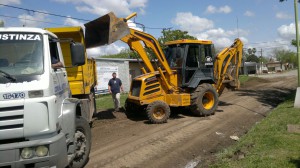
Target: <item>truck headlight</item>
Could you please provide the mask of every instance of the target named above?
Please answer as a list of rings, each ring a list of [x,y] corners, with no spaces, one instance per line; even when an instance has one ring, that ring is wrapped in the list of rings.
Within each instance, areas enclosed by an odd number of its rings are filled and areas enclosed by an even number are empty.
[[[38,146],[35,150],[35,152],[38,157],[42,157],[47,155],[48,153],[48,148],[45,146]]]
[[[33,157],[34,155],[34,150],[32,148],[26,147],[27,148],[23,148],[21,152],[21,157],[24,159],[28,159]]]
[[[31,91],[28,91],[28,97],[31,98],[43,97],[44,93],[43,95],[43,90],[35,90]]]

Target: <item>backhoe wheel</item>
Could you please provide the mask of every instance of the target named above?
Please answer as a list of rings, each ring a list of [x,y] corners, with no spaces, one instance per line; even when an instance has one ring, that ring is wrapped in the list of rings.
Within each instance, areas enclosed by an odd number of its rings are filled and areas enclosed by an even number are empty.
[[[215,89],[211,84],[205,83],[198,86],[191,95],[191,105],[190,107],[192,112],[197,116],[205,116],[214,114],[217,108],[219,100],[218,98],[218,94]]]
[[[147,106],[146,111],[148,118],[149,119],[151,123],[157,124],[166,123],[170,115],[170,107],[165,102],[161,101],[154,101]]]
[[[87,163],[91,147],[91,129],[90,129],[88,121],[81,117],[78,117],[77,116],[76,121],[75,142],[74,140],[75,148],[75,157],[70,166],[70,167],[75,168],[83,168],[85,165]]]
[[[125,113],[127,117],[133,116],[135,111],[137,110],[137,108],[135,104],[131,102],[129,102],[126,98],[125,105]]]

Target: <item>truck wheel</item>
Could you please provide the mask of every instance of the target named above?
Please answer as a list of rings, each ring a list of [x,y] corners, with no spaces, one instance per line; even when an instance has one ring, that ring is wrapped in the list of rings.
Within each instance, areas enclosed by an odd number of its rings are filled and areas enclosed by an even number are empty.
[[[92,107],[93,105],[94,111],[93,109],[93,114],[94,116],[97,112],[96,103],[95,91],[94,87],[92,87],[90,95],[91,105]]]
[[[205,83],[198,86],[191,95],[191,104],[190,108],[193,114],[194,114],[197,116],[205,116],[214,114],[217,108],[219,100],[218,98],[218,94],[215,89],[211,84]]]
[[[137,108],[135,104],[131,102],[129,102],[126,98],[125,105],[125,113],[127,117],[132,116],[134,115],[134,111],[138,109],[135,108]]]
[[[154,101],[147,106],[146,111],[148,118],[149,119],[151,123],[157,124],[166,123],[170,115],[170,107],[165,102],[161,101]]]
[[[70,166],[70,167],[75,168],[80,168],[84,167],[88,160],[89,155],[91,147],[91,131],[89,125],[89,123],[82,117],[77,117],[76,120],[76,125],[75,140],[74,145],[75,143],[75,157]]]

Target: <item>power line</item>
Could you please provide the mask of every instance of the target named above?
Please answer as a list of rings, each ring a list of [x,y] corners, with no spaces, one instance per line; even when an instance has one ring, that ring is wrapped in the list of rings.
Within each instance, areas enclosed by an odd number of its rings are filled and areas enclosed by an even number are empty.
[[[44,21],[31,19],[21,18],[15,16],[11,16],[3,15],[0,14],[0,16],[8,18],[18,19],[32,21],[43,23],[46,23],[58,25],[62,25],[63,24],[59,24],[57,23]]]
[[[276,40],[274,41],[268,41],[258,42],[246,43],[249,44],[259,44],[266,43],[279,42],[280,43],[281,42],[290,43],[290,41],[282,40]]]
[[[4,4],[0,4],[2,6],[3,6],[16,9],[23,10],[27,12],[32,12],[44,14],[58,17],[65,18],[69,18],[82,21],[90,21],[90,20],[79,18],[68,16],[52,13],[46,12],[44,12],[36,10],[25,8],[9,5]],[[148,27],[141,23],[136,22],[132,22],[142,27],[145,32],[145,29],[152,29],[169,30],[173,28],[171,27],[167,28],[157,27]],[[46,23],[57,24],[55,23],[42,21],[34,20],[30,20],[33,21],[42,22]],[[7,17],[16,18],[18,17],[7,16],[1,15],[4,17]],[[29,20],[31,19],[26,19]],[[26,20],[25,18],[24,20]],[[57,25],[59,25],[58,23]]]
[[[0,5],[11,8],[22,10],[29,12],[32,11],[30,12],[34,12],[44,14],[55,16],[57,17],[68,18],[79,20],[84,21],[90,21],[90,20],[78,18],[74,17],[68,16],[57,14],[46,12],[39,11],[25,8],[13,6],[9,5],[1,4]]]

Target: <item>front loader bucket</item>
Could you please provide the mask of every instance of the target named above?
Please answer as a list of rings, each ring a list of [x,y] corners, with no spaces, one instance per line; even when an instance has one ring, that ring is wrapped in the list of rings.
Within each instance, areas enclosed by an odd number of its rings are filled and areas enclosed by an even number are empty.
[[[129,29],[127,24],[124,20],[123,18],[117,18],[113,12],[111,12],[107,14],[92,21],[85,24],[85,42],[86,48],[90,48],[104,45],[113,43],[114,42],[129,34]]]

